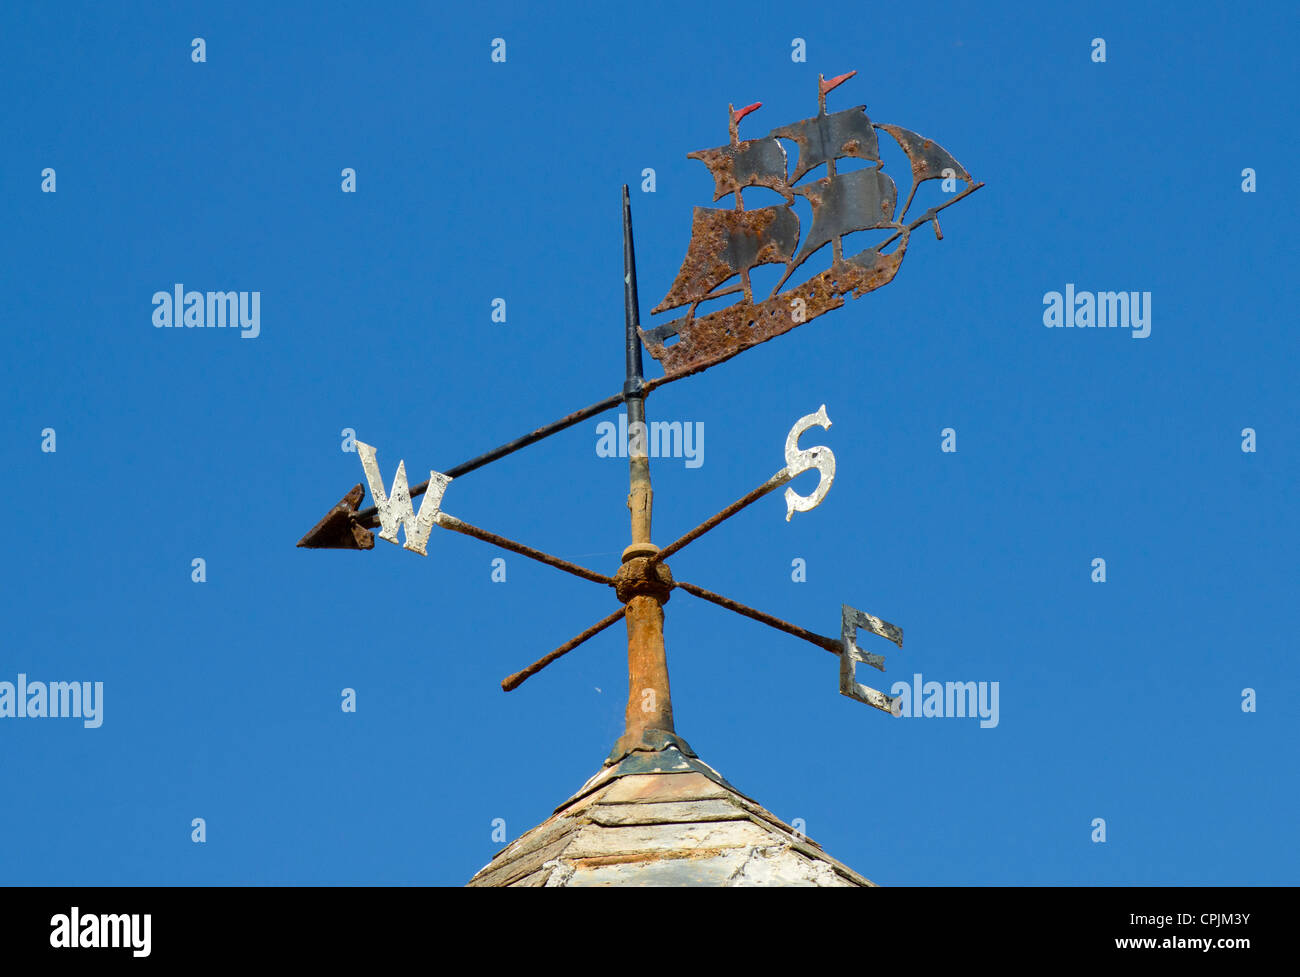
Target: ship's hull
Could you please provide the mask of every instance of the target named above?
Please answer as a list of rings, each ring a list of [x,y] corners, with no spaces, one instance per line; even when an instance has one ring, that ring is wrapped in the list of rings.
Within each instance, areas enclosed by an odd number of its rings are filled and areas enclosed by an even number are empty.
[[[645,347],[671,377],[688,375],[725,360],[844,305],[844,296],[851,293],[855,299],[892,281],[904,257],[910,234],[904,232],[895,249],[887,255],[871,249],[837,262],[817,276],[761,302],[742,301],[698,318],[688,315],[655,328],[639,330]],[[677,341],[668,343],[676,335]]]

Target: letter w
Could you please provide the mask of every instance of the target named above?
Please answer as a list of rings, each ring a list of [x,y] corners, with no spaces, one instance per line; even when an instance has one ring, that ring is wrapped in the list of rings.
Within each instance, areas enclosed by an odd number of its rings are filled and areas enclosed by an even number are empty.
[[[376,462],[376,448],[356,439],[355,443],[379,515],[381,526],[380,537],[396,545],[398,541],[397,530],[399,525],[404,528],[404,548],[426,556],[426,543],[440,510],[441,500],[452,477],[430,470],[429,487],[422,500],[418,517],[414,511],[403,461],[399,461],[391,497],[387,495]]]

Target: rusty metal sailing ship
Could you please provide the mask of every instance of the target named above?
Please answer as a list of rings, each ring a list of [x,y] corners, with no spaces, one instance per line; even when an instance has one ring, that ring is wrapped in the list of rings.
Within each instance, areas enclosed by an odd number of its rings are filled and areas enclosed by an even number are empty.
[[[734,208],[695,207],[688,251],[672,287],[651,314],[687,307],[684,316],[639,332],[642,340],[670,377],[693,374],[839,307],[850,292],[855,299],[890,282],[900,268],[913,230],[929,221],[941,240],[938,212],[981,187],[944,147],[908,129],[870,121],[863,105],[827,114],[826,94],[857,74],[853,71],[828,80],[818,76],[818,115],[770,131],[765,137],[740,141],[739,122],[762,105],[758,102],[738,110],[730,106],[730,143],[687,155],[707,165],[715,181],[714,202],[733,193]],[[905,152],[911,164],[912,186],[900,214],[897,207],[897,186],[883,170],[876,130],[889,134]],[[921,183],[937,179],[965,188],[908,224],[905,218]],[[781,288],[808,258],[828,243],[832,245],[833,263],[821,273],[783,292]],[[768,296],[756,299],[750,280],[751,269],[764,264],[784,264],[786,270]],[[885,241],[845,258],[842,239],[856,231],[893,230]],[[750,187],[766,188],[784,197],[786,203],[745,210],[742,191]],[[809,200],[813,223],[801,241],[800,219],[793,208],[796,194]],[[739,302],[697,317],[699,304],[739,292]],[[839,173],[835,163],[847,158],[877,165]],[[796,142],[799,154],[792,173],[781,139]],[[802,177],[825,164],[826,176],[800,184]]]

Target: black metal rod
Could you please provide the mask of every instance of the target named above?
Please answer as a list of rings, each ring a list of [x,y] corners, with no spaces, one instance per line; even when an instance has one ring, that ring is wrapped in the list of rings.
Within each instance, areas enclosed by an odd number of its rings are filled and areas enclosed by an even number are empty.
[[[639,305],[630,203],[629,187],[625,184],[623,188],[623,234],[625,277],[626,372],[628,388],[624,394],[640,393],[639,387],[643,378],[642,348],[639,336]]]
[[[621,404],[625,397],[620,393],[565,416],[538,429],[448,470],[444,473],[453,478],[459,477],[565,429]],[[355,519],[369,529],[378,525],[377,508],[373,506],[358,513]],[[427,480],[410,489],[410,496],[415,499],[427,491],[429,483]]]
[[[475,470],[558,432],[624,403],[626,395],[619,393],[566,416],[484,454],[447,470],[444,474],[456,478]],[[379,525],[376,507],[372,506],[356,514],[355,521],[366,528],[373,528]],[[642,383],[641,387],[642,397],[658,387],[681,378],[681,374],[656,378]],[[427,480],[410,488],[410,498],[416,498],[426,493],[429,484]]]
[[[444,474],[456,478],[475,470],[558,432],[626,402],[625,394],[619,393],[566,416],[484,454],[447,470]],[[355,521],[366,528],[373,528],[379,525],[377,508],[372,506],[356,514]],[[644,395],[660,386],[681,378],[681,374],[656,378],[642,383],[640,402],[644,404]],[[416,498],[426,493],[429,484],[427,480],[410,488],[410,498]]]
[[[624,184],[622,195],[622,221],[624,254],[626,378],[624,392],[628,423],[629,491],[628,504],[631,515],[631,539],[633,544],[649,544],[651,539],[652,505],[653,494],[651,484],[646,432],[642,353],[639,332],[639,308],[629,188]]]
[[[519,686],[527,679],[594,636],[612,625],[624,617],[626,610],[624,606],[527,667],[503,680],[501,684],[504,691],[511,691]]]

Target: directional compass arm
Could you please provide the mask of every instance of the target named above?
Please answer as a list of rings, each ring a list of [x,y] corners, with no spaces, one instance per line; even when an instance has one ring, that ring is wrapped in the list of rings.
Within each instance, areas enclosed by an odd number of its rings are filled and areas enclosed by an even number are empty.
[[[787,467],[779,471],[761,485],[661,550],[650,558],[653,563],[667,558],[748,506],[791,481],[794,477]]]
[[[377,506],[355,511],[364,496],[364,489],[358,494],[354,488],[311,530],[298,542],[297,547],[367,549],[373,546],[351,531],[354,526],[359,530],[377,528],[380,524]],[[487,465],[534,443],[624,403],[625,394],[620,392],[574,412],[448,470],[444,474],[453,479]],[[640,389],[641,396],[647,394],[659,386],[671,382],[681,376],[665,376],[642,382]],[[431,482],[427,480],[409,489],[411,499],[420,497],[428,491]]]
[[[816,468],[820,474],[817,491],[810,497],[799,496],[791,490],[787,490],[787,522],[794,511],[806,511],[819,505],[833,482],[835,466],[833,453],[827,448],[821,446],[802,450],[797,446],[800,435],[815,424],[828,429],[831,423],[822,404],[817,412],[805,416],[796,423],[787,436],[785,451],[787,465],[753,490],[652,556],[651,562],[656,563],[670,556],[748,506],[791,481],[805,471]]]
[[[876,617],[846,605],[842,606],[842,632],[840,640],[820,635],[690,583],[676,580],[675,586],[693,595],[807,641],[836,655],[840,660],[840,676],[839,689],[842,694],[880,710],[897,716],[898,699],[857,682],[854,673],[856,662],[884,671],[884,656],[867,652],[858,647],[855,636],[857,627],[864,628],[902,647],[902,629]]]
[[[435,521],[440,527],[470,536],[530,558],[587,580],[611,586],[615,584],[614,578],[603,575],[575,564],[467,523],[444,512],[439,512]]]
[[[507,677],[501,684],[504,691],[512,691],[533,675],[580,645],[623,618],[626,612],[625,605],[524,669]]]
[[[574,412],[448,470],[445,474],[452,478],[461,476],[502,458],[549,436],[622,404],[624,395],[619,393]],[[372,528],[378,525],[377,507],[373,506],[358,513],[356,518],[365,528]],[[425,493],[430,483],[426,481],[410,489],[411,498],[415,498]]]
[[[695,596],[791,635],[800,638],[837,655],[841,655],[842,645],[840,640],[815,633],[793,624],[693,584],[678,580],[675,586]]]

